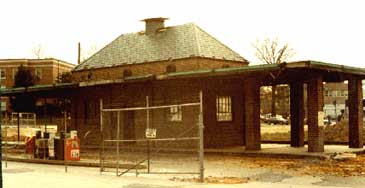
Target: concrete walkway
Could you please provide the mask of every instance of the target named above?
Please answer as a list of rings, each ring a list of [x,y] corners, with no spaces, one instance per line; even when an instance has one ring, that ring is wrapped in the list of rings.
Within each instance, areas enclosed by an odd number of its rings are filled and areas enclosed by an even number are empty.
[[[275,157],[298,158],[308,158],[327,159],[332,155],[336,153],[365,153],[365,148],[348,148],[348,146],[338,145],[325,145],[325,152],[308,152],[306,147],[295,148],[288,145],[282,144],[262,144],[262,149],[258,151],[246,151],[244,147],[236,147],[213,149],[205,149],[205,154],[208,155],[212,154],[215,155],[232,155],[239,156],[262,157]],[[6,157],[3,152],[3,161],[26,162],[31,163],[50,164],[65,165],[65,161],[56,160],[34,159],[29,158],[29,156],[22,154],[10,154]],[[81,157],[81,161],[67,161],[66,163],[67,165],[76,166],[99,167],[100,163],[99,159],[87,159]],[[99,150],[94,150],[95,153]]]
[[[348,146],[340,145],[325,145],[325,152],[308,152],[307,146],[298,148],[294,147],[290,147],[290,145],[284,144],[261,144],[261,150],[257,151],[246,151],[244,146],[240,147],[234,147],[219,149],[206,149],[205,151],[206,153],[237,154],[251,156],[267,156],[271,157],[275,156],[282,157],[282,156],[289,157],[297,157],[302,158],[306,157],[313,158],[326,158],[331,155],[337,153],[365,153],[365,148],[349,148]]]

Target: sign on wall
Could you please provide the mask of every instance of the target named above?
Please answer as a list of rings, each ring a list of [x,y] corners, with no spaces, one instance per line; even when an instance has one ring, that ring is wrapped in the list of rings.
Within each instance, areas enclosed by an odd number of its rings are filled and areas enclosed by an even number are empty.
[[[146,138],[151,139],[152,139],[156,138],[156,134],[157,130],[156,129],[148,128],[147,127],[145,134],[146,134]]]

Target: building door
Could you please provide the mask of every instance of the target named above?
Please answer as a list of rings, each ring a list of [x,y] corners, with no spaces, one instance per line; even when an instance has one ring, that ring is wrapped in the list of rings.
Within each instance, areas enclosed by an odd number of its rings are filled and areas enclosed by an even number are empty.
[[[124,117],[123,118],[123,139],[127,140],[131,140],[135,139],[135,126],[134,115],[134,111],[126,111],[124,112],[123,113]]]

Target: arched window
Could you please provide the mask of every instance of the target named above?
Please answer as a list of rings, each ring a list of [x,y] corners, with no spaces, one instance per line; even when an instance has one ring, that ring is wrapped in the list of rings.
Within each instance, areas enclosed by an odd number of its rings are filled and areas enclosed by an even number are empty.
[[[80,81],[85,81],[86,79],[84,74],[81,74],[80,79]]]
[[[123,72],[123,78],[129,77],[132,76],[132,71],[129,69],[125,69]]]
[[[167,66],[166,67],[166,73],[176,72],[176,66],[172,64],[171,64]]]
[[[226,64],[221,67],[223,68],[229,68],[231,66]]]
[[[89,72],[87,76],[87,77],[88,80],[92,80],[93,76],[93,73],[91,72]]]

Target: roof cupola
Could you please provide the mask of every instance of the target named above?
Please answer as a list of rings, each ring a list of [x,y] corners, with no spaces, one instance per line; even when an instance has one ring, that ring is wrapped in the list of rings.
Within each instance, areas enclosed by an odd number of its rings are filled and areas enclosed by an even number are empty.
[[[161,29],[165,27],[164,25],[164,21],[168,19],[169,18],[165,18],[160,17],[156,18],[148,18],[143,20],[141,20],[145,22],[145,31],[146,35],[155,34],[157,30]]]

